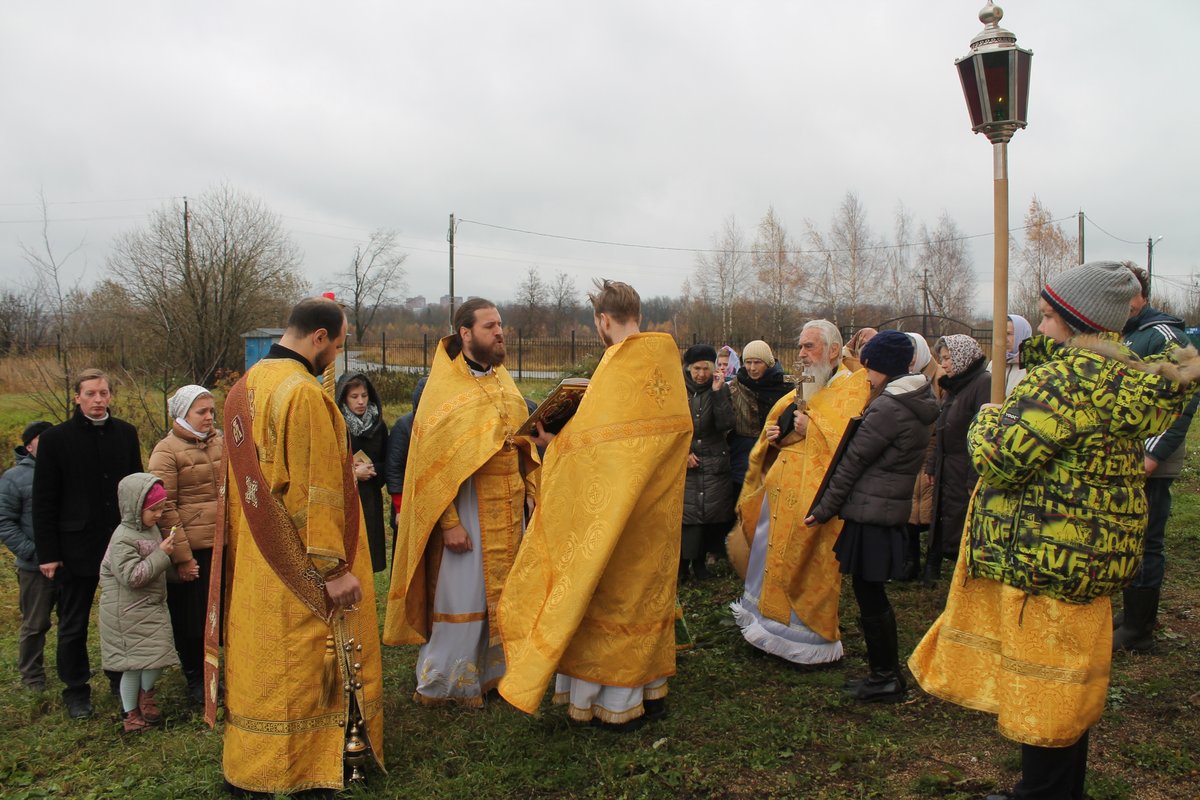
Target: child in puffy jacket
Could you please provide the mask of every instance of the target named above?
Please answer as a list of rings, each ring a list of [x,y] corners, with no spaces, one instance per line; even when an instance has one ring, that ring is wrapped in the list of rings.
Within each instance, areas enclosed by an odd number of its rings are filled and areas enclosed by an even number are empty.
[[[120,687],[124,732],[140,732],[161,721],[162,715],[156,703],[154,686],[164,668],[178,663],[166,600],[168,575],[175,577],[171,557],[174,550],[174,531],[164,538],[157,527],[167,495],[160,479],[149,473],[135,473],[123,478],[118,487],[118,504],[123,520],[114,532],[101,564],[100,573],[101,597],[99,619],[103,669],[122,673]]]

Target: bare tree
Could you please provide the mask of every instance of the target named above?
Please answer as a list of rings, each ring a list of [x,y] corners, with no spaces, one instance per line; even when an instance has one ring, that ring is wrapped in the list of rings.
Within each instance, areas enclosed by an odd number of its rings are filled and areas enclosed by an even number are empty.
[[[1014,272],[1018,274],[1017,287],[1010,303],[1010,309],[1032,320],[1037,318],[1041,290],[1052,276],[1073,266],[1077,261],[1077,237],[1067,234],[1060,225],[1054,222],[1052,212],[1044,207],[1035,194],[1025,216],[1025,231],[1023,244],[1017,249],[1014,239]]]
[[[0,295],[0,355],[29,353],[45,341],[50,331],[51,319],[43,301],[43,294],[35,286],[4,290]]]
[[[791,337],[796,326],[797,305],[805,280],[796,256],[796,248],[776,214],[772,204],[759,224],[752,254],[752,266],[756,280],[753,290],[753,300],[765,317],[767,331],[759,334],[769,336],[773,341],[780,342]]]
[[[155,335],[171,343],[177,365],[193,383],[209,384],[219,368],[242,368],[241,334],[255,327],[281,323],[290,304],[308,288],[298,275],[299,253],[286,234],[279,218],[259,200],[222,184],[190,203],[173,203],[152,213],[145,227],[118,235],[107,267],[113,279],[125,289],[130,303]]]
[[[579,304],[579,294],[573,278],[560,271],[556,275],[549,288],[550,303],[552,308],[551,321],[551,335],[558,337],[561,333],[563,326],[574,327],[574,322]]]
[[[901,202],[897,205],[893,230],[894,244],[886,252],[884,259],[885,282],[893,316],[899,317],[915,314],[923,309],[923,298],[921,294],[921,284],[913,264],[914,254],[918,247],[913,243],[914,232],[911,215]]]
[[[926,286],[932,313],[962,321],[969,316],[973,303],[975,285],[972,263],[960,230],[948,213],[943,212],[939,219],[938,227],[930,232],[923,223],[920,229],[919,266],[927,275]]]
[[[719,337],[723,342],[731,337],[734,327],[734,308],[736,300],[746,292],[753,268],[745,251],[744,238],[734,216],[730,215],[724,222],[720,233],[713,236],[711,251],[698,254],[694,275],[685,286],[685,292],[692,293],[696,299],[714,308],[718,312],[719,326]]]
[[[528,269],[525,277],[519,287],[515,305],[517,313],[516,326],[525,336],[535,336],[541,326],[541,317],[546,305],[547,287],[535,265],[531,265]]]
[[[832,221],[828,234],[823,234],[810,222],[806,222],[806,236],[814,253],[811,286],[814,300],[831,314],[835,321],[842,321],[851,326],[858,324],[864,310],[878,302],[882,295],[885,261],[881,254],[883,245],[869,227],[864,208],[854,193],[848,191]]]
[[[406,290],[404,263],[408,255],[398,251],[396,231],[380,229],[371,233],[366,245],[356,245],[349,267],[335,277],[334,287],[348,296],[354,332],[358,340],[364,340],[380,306],[398,303]]]

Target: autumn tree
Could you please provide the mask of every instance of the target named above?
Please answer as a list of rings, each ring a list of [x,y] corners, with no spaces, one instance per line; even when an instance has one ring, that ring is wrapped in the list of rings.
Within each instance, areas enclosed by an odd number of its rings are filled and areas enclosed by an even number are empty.
[[[170,343],[175,364],[189,382],[210,385],[218,368],[242,368],[242,333],[258,326],[281,324],[289,308],[307,288],[297,272],[301,256],[282,227],[280,219],[260,200],[222,184],[189,202],[173,202],[152,213],[144,226],[117,236],[108,263],[109,277],[127,293],[129,304],[155,335]]]
[[[1024,220],[1025,226],[1023,242],[1018,248],[1014,239],[1013,270],[1017,277],[1017,285],[1010,302],[1010,310],[1020,314],[1031,320],[1037,320],[1040,292],[1051,277],[1075,265],[1077,261],[1077,237],[1066,233],[1060,224],[1056,223],[1050,210],[1044,207],[1036,195],[1032,199]]]
[[[371,233],[366,244],[356,245],[349,266],[335,277],[334,288],[346,299],[353,331],[357,340],[364,340],[381,306],[398,303],[406,290],[404,263],[408,254],[399,251],[396,231],[381,229]]]
[[[919,245],[914,241],[916,235],[911,216],[902,203],[896,209],[893,227],[893,243],[884,253],[884,281],[890,316],[899,317],[917,314],[923,309],[922,285],[913,262]]]

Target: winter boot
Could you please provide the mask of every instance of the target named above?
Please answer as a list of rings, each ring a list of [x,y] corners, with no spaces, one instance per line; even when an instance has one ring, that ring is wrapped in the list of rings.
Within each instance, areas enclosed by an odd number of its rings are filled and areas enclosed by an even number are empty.
[[[154,725],[160,723],[162,719],[162,713],[156,703],[155,696],[155,690],[139,690],[138,701],[138,710],[143,721],[147,724]]]
[[[123,729],[124,733],[139,733],[149,728],[150,724],[145,720],[140,709],[136,708],[130,711],[122,713]]]
[[[870,672],[855,691],[854,695],[860,702],[876,702],[895,703],[904,700],[906,684],[899,665],[896,621],[893,609],[889,608],[885,613],[877,616],[860,618],[866,644]]]
[[[202,706],[205,704],[205,695],[203,677],[202,671],[185,671],[184,675],[186,682],[186,696],[191,703]]]
[[[1127,650],[1131,652],[1146,653],[1153,651],[1155,645],[1153,631],[1156,621],[1160,595],[1160,588],[1146,588],[1132,587],[1124,590],[1124,616],[1120,625],[1113,633],[1113,651]]]

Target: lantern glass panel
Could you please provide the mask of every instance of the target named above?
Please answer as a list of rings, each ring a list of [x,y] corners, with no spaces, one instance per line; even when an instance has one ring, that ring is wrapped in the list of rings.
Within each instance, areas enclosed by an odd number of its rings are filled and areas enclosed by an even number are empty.
[[[1018,49],[1016,53],[1016,97],[1015,120],[1026,123],[1028,119],[1028,99],[1030,82],[1031,52]]]
[[[1011,50],[995,52],[988,52],[981,55],[987,98],[987,103],[990,113],[990,121],[995,122],[1007,121],[1011,120],[1010,65]]]
[[[975,128],[983,124],[983,112],[976,69],[976,56],[967,56],[957,62],[960,79],[971,119],[972,127]]]

